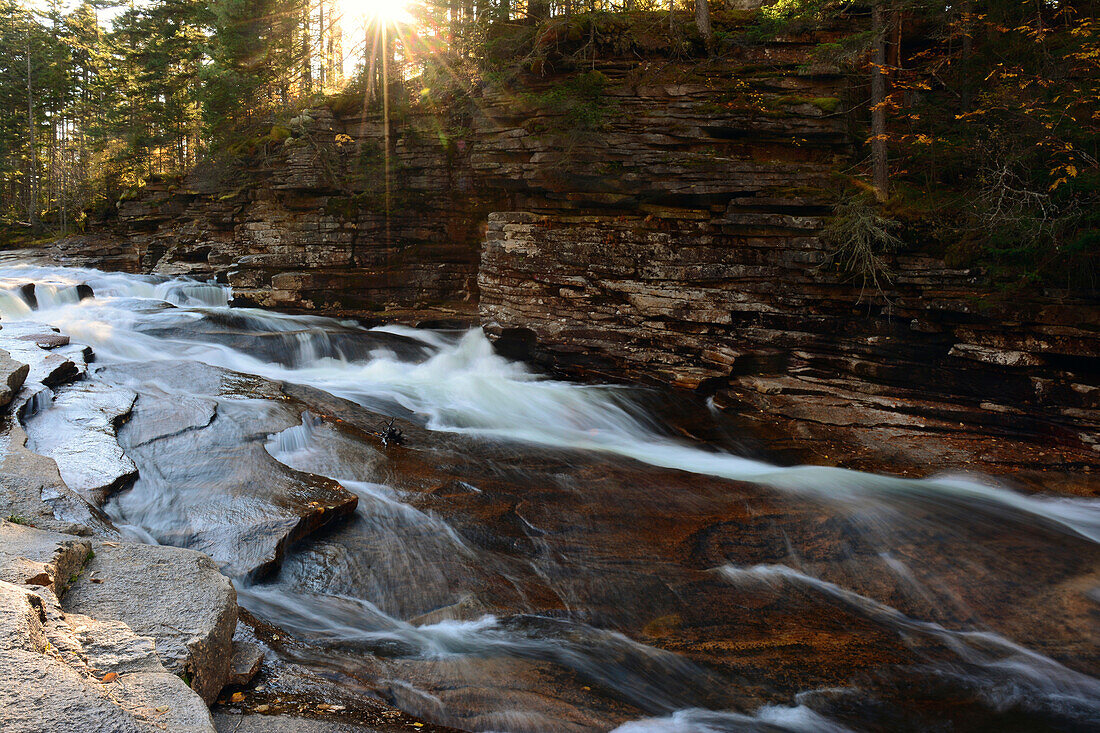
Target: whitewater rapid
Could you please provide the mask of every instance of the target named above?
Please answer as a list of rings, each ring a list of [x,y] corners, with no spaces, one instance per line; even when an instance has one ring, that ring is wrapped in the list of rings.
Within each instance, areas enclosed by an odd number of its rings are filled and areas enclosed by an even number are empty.
[[[423,356],[414,360],[381,347],[368,353],[348,353],[332,333],[367,331],[353,322],[230,307],[232,291],[224,285],[89,270],[13,264],[0,266],[0,319],[36,321],[56,327],[76,341],[92,346],[99,360],[145,362],[191,360],[251,375],[305,385],[375,408],[396,405],[430,429],[564,449],[599,452],[630,458],[649,465],[770,486],[785,491],[808,494],[864,512],[870,500],[889,513],[897,499],[965,504],[968,512],[983,507],[991,514],[1003,511],[1016,512],[1093,542],[1100,542],[1100,500],[1022,494],[986,477],[944,476],[913,480],[821,466],[778,467],[761,461],[692,445],[664,434],[626,388],[584,385],[549,379],[498,355],[478,328],[459,335],[386,325],[373,331],[406,337],[423,345]],[[205,336],[209,331],[187,329],[207,320],[227,317],[251,330],[280,337],[282,349],[278,358],[265,359]],[[32,308],[21,288],[32,282],[37,308]],[[93,297],[81,299],[79,286],[90,286]]]

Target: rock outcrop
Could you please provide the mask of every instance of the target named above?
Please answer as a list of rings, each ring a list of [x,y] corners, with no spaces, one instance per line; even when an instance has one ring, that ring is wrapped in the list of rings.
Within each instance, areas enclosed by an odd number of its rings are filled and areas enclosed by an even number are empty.
[[[168,671],[157,656],[155,637],[136,634],[129,626],[116,620],[63,611],[58,599],[72,575],[79,575],[91,554],[88,541],[4,522],[0,526],[0,714],[5,731],[28,732],[37,731],[168,731],[212,733],[214,726],[207,707],[182,679]]]
[[[109,236],[100,252],[84,238],[61,249],[88,262],[221,279],[232,284],[240,302],[378,321],[481,324],[504,351],[574,375],[662,382],[700,391],[750,423],[809,445],[824,436],[844,443],[835,451],[865,456],[870,463],[974,465],[987,470],[1089,465],[1100,448],[1100,330],[1095,293],[1048,291],[1017,299],[998,296],[979,270],[950,267],[938,255],[910,250],[890,259],[894,275],[880,293],[835,267],[820,232],[831,211],[830,177],[851,162],[851,137],[843,106],[843,78],[807,54],[819,38],[795,37],[738,49],[739,58],[660,67],[611,57],[584,69],[599,92],[583,99],[588,121],[579,123],[549,101],[567,96],[577,72],[521,79],[521,90],[484,87],[473,110],[451,118],[413,111],[394,123],[387,195],[381,121],[324,107],[294,119],[278,140],[265,139],[249,170],[227,178],[202,169],[177,182],[154,181],[119,209],[119,230],[128,244]],[[912,448],[953,434],[960,440],[934,456]],[[1013,444],[988,460],[980,436],[990,434]],[[1053,447],[1045,458],[1027,446]]]
[[[0,693],[0,725],[7,731],[214,731],[207,706],[230,680],[233,635],[237,619],[236,591],[209,558],[192,550],[122,542],[112,522],[96,506],[103,496],[83,496],[67,485],[54,459],[30,449],[22,419],[52,412],[54,388],[84,372],[91,353],[79,346],[68,350],[75,359],[49,350],[69,343],[52,332],[34,337],[32,325],[5,324],[0,339],[8,350],[31,362],[7,364],[9,390],[18,392],[4,421],[4,458],[0,468],[0,515],[9,519],[0,523]],[[47,419],[37,437],[47,448],[70,447],[52,452],[69,468],[75,450],[94,471],[103,468],[98,451],[124,458],[107,425],[131,408],[136,395],[123,389],[80,381],[66,392],[78,402],[70,404],[62,397],[57,414],[67,431]],[[88,441],[88,434],[102,435],[105,439]]]
[[[864,292],[840,273],[822,270],[826,248],[815,233],[751,232],[735,214],[689,222],[656,222],[620,217],[551,217],[519,212],[491,214],[481,272],[481,310],[487,331],[504,340],[511,351],[583,373],[666,381],[717,396],[717,404],[764,426],[781,425],[790,436],[827,441],[825,455],[842,440],[846,452],[871,465],[978,467],[986,470],[1087,468],[1100,450],[1100,312],[1089,299],[1062,292],[1008,302],[976,300],[977,275],[920,255],[897,257],[898,273],[881,296]],[[1045,444],[1050,450],[1028,449],[1031,442]]]
[[[120,542],[98,541],[94,545],[94,556],[69,590],[63,602],[66,611],[123,622],[136,633],[156,638],[156,653],[166,668],[189,683],[191,688],[207,703],[212,703],[229,680],[232,655],[232,639],[237,620],[236,593],[230,580],[219,573],[210,557],[192,550]]]

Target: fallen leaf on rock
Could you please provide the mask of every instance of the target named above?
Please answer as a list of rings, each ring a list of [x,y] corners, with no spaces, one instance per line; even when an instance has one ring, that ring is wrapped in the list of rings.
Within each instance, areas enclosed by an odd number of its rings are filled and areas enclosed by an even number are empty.
[[[105,684],[113,682],[118,679],[118,674],[114,672],[109,672],[101,678],[100,682]]]
[[[263,713],[267,712],[270,708],[270,706],[266,704],[260,704],[255,707],[255,712]]]
[[[234,703],[239,703],[243,701],[245,697],[244,693],[240,692],[236,692],[231,695],[230,701]]]

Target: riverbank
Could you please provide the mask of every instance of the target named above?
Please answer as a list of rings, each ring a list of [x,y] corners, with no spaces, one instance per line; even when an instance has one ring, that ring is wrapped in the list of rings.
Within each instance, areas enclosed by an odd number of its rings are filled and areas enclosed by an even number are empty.
[[[0,327],[0,401],[3,455],[0,471],[0,602],[0,726],[6,731],[169,731],[173,733],[338,731],[366,733],[416,729],[444,733],[447,729],[426,724],[378,701],[366,699],[344,706],[318,695],[301,672],[277,663],[280,671],[298,679],[276,697],[259,695],[251,682],[274,674],[265,653],[281,637],[250,617],[240,626],[235,585],[208,555],[190,549],[134,542],[134,528],[120,528],[100,509],[107,497],[130,488],[138,471],[118,444],[117,429],[132,418],[136,395],[122,387],[107,389],[84,378],[96,357],[92,349],[49,327],[6,321]],[[24,421],[45,409],[59,413],[56,420],[26,432]],[[294,535],[299,540],[332,519],[325,515]],[[43,300],[59,292],[54,285],[42,285],[36,292]]]
[[[87,564],[59,600],[57,622],[72,630],[85,615],[104,621],[135,605],[126,628],[155,640],[158,681],[181,665],[224,661],[226,654],[200,654],[217,643],[266,652],[249,685],[224,687],[218,666],[176,693],[217,695],[214,724],[262,731],[308,717],[377,729],[443,725],[465,730],[637,731],[706,723],[723,731],[768,723],[793,731],[983,725],[993,721],[1021,730],[1078,726],[1096,717],[1098,654],[1091,624],[1100,523],[1095,500],[1013,490],[990,478],[903,479],[811,465],[785,468],[762,459],[722,414],[675,392],[553,381],[499,355],[481,333],[364,327],[345,321],[228,306],[230,290],[203,282],[8,263],[1,276],[2,345],[30,368],[10,365],[17,402],[0,479],[14,516],[72,536],[38,555],[18,549],[13,557],[62,557],[59,565],[16,580],[71,576],[76,557]],[[202,606],[210,632],[198,646],[174,636]],[[171,602],[177,578],[219,603]],[[119,679],[90,673],[81,677],[79,701]],[[90,636],[74,654],[89,669],[102,666]],[[95,557],[50,549],[86,536]],[[383,442],[378,431],[392,418],[405,436],[403,443]],[[151,552],[196,559],[188,574]],[[34,712],[36,698],[17,694],[12,704]],[[20,644],[40,638],[31,623]],[[71,643],[58,631],[50,648]],[[196,661],[168,654],[184,647]],[[129,585],[144,572],[149,587]]]
[[[836,67],[813,60],[813,49],[828,36],[811,33],[748,46],[731,59],[651,64],[610,56],[576,68],[484,87],[469,111],[410,107],[392,127],[392,206],[380,196],[384,137],[381,120],[340,97],[299,116],[229,170],[203,165],[177,179],[153,179],[118,205],[117,218],[94,233],[69,239],[53,249],[57,263],[213,279],[231,285],[238,302],[281,311],[385,323],[482,329],[507,354],[569,379],[674,386],[713,403],[771,444],[782,444],[788,460],[926,475],[928,468],[1036,476],[1037,485],[1070,473],[1066,492],[1095,493],[1088,469],[1100,456],[1100,301],[1094,288],[1019,281],[978,262],[964,262],[919,223],[900,250],[875,254],[882,271],[873,279],[844,267],[825,232],[858,154],[845,107],[846,80]],[[577,103],[600,118],[599,130],[579,128],[549,101]],[[594,90],[574,100],[584,79]]]

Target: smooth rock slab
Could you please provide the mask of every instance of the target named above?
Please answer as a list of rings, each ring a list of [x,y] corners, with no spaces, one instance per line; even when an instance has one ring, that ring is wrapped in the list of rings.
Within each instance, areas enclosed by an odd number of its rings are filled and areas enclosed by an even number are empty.
[[[190,680],[191,687],[208,703],[214,700],[228,679],[232,654],[232,639],[237,619],[236,591],[229,579],[220,574],[212,560],[202,553],[180,548],[97,541],[94,545],[95,556],[68,592],[64,604],[66,611],[83,614],[100,619],[115,619],[125,623],[136,632],[155,638],[157,655],[169,670]]]
[[[273,383],[193,362],[113,365],[96,371],[96,377],[138,391],[138,403],[130,420],[119,431],[119,443],[138,466],[140,476],[130,490],[117,495],[111,513],[145,529],[162,544],[196,549],[211,555],[229,577],[262,576],[278,568],[288,546],[336,519],[354,512],[358,498],[335,481],[288,468],[274,459],[265,447],[270,435],[301,424],[301,409]]]
[[[0,464],[0,513],[4,516],[15,515],[40,528],[81,535],[95,533],[101,536],[117,536],[118,532],[109,518],[66,485],[61,477],[56,463],[50,458],[37,454],[26,447],[27,437],[21,425],[12,420],[0,437],[6,444],[3,460]]]
[[[61,388],[56,393],[50,406],[25,420],[29,448],[39,454],[51,458],[57,463],[61,477],[69,488],[79,493],[93,505],[99,506],[112,494],[123,488],[137,476],[137,467],[117,443],[116,427],[131,413],[137,395],[126,388],[92,381],[83,380],[75,384]]]

